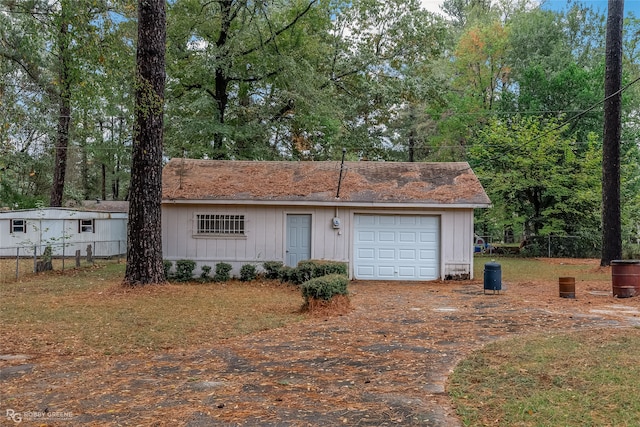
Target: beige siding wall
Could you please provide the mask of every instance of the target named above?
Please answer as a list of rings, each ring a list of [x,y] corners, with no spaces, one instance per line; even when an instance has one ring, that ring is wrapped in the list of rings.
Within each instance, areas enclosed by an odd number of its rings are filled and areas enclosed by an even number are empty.
[[[236,275],[243,264],[252,263],[259,267],[265,261],[284,261],[286,248],[286,214],[310,214],[312,218],[311,242],[312,246],[311,253],[312,258],[348,261],[347,252],[347,235],[344,231],[348,225],[348,221],[343,221],[342,230],[333,230],[330,224],[335,212],[332,208],[228,206],[218,205],[178,205],[164,204],[162,213],[163,225],[163,254],[165,259],[171,260],[188,259],[196,261],[199,265],[213,265],[218,262],[226,262],[232,264]],[[218,214],[245,215],[245,237],[239,238],[227,237],[223,238],[203,237],[195,237],[196,226],[195,222],[196,214]]]
[[[192,205],[164,203],[162,212],[163,254],[165,259],[174,261],[186,258],[197,262],[196,275],[203,264],[213,267],[219,262],[227,262],[233,266],[233,274],[237,275],[241,266],[250,263],[260,267],[264,261],[285,261],[286,241],[286,214],[312,214],[311,258],[316,259],[325,259],[350,262],[353,237],[352,224],[355,213],[406,214],[436,215],[440,217],[441,261],[440,271],[442,277],[465,274],[473,277],[473,209],[454,209],[433,211],[402,209],[369,210],[361,208],[348,208],[285,206]],[[194,237],[196,228],[195,215],[206,214],[220,214],[245,215],[245,236],[241,238],[222,238]],[[336,215],[341,219],[341,229],[332,229],[332,219]]]
[[[473,219],[473,210],[456,210],[452,209],[443,211],[441,219],[441,235],[442,265],[441,274],[443,278],[473,278],[473,238],[474,234]]]

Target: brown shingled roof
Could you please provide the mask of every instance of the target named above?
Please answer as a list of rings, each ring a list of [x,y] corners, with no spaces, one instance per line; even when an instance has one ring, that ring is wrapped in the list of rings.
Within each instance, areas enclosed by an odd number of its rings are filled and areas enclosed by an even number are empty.
[[[232,161],[173,159],[165,167],[163,173],[163,200],[229,200],[335,202],[340,172],[340,162],[249,161]],[[339,202],[478,205],[487,206],[491,203],[479,181],[467,163],[348,162],[344,163]]]

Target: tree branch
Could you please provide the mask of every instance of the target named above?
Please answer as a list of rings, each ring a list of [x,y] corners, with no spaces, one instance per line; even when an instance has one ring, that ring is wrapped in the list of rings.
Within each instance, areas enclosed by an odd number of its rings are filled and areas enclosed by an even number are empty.
[[[271,37],[258,45],[244,51],[240,53],[241,56],[245,56],[256,51],[263,46],[275,41],[278,36],[291,28],[303,17],[307,14],[312,7],[318,0],[311,0],[305,9],[301,11],[293,18],[291,22],[272,34]]]
[[[55,86],[46,83],[40,76],[40,71],[36,65],[29,62],[27,58],[19,55],[15,52],[10,52],[4,49],[0,49],[0,56],[16,64],[25,71],[28,76],[39,86],[50,95],[56,97],[60,95],[58,91],[56,91]]]

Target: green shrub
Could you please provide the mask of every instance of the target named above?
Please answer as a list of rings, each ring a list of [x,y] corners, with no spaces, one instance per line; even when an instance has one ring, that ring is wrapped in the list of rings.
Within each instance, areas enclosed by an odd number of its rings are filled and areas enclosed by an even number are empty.
[[[300,285],[316,276],[313,275],[315,268],[315,262],[310,260],[305,261],[300,261],[296,268],[295,280],[297,285]]]
[[[269,261],[263,263],[263,267],[265,271],[265,278],[270,279],[276,279],[280,278],[280,269],[283,268],[283,263],[279,261]]]
[[[202,282],[209,282],[213,279],[210,276],[211,268],[212,270],[211,266],[205,265],[201,266],[201,271],[200,278]]]
[[[167,260],[163,260],[163,266],[165,278],[168,279],[170,278],[170,272],[173,265],[173,264],[171,261]]]
[[[179,282],[185,282],[191,280],[193,276],[193,270],[195,269],[196,263],[191,260],[177,260],[176,263],[176,267],[175,280]]]
[[[240,280],[244,282],[255,280],[257,276],[256,268],[254,265],[250,264],[246,264],[241,267],[240,272]]]
[[[640,257],[640,245],[632,243],[627,242],[623,242],[623,254],[622,259],[639,259]]]
[[[216,265],[216,269],[214,277],[214,281],[219,282],[229,281],[230,277],[229,272],[231,271],[232,267],[231,265],[227,263],[222,262],[217,264]]]
[[[347,265],[345,262],[322,260],[313,260],[314,267],[313,272],[313,277],[319,277],[327,275],[335,274],[348,275],[347,269]]]
[[[340,274],[333,274],[331,275],[314,278],[306,282],[301,285],[301,291],[306,303],[308,303],[310,299],[330,301],[335,295],[348,295],[347,284],[348,286],[348,277]]]
[[[281,282],[288,282],[293,283],[294,281],[293,277],[297,273],[297,269],[287,266],[282,266],[278,271],[278,276]]]
[[[326,275],[335,274],[347,275],[347,264],[343,262],[322,260],[307,260],[299,262],[296,268],[284,266],[279,262],[274,262],[264,263],[267,278],[274,277],[277,271],[277,277],[283,282],[288,282],[296,285],[300,285],[314,278],[321,277]]]
[[[323,260],[308,260],[299,262],[297,268],[297,272],[294,277],[298,284],[301,284],[311,279],[328,275],[335,274],[347,275],[347,264],[343,262]]]

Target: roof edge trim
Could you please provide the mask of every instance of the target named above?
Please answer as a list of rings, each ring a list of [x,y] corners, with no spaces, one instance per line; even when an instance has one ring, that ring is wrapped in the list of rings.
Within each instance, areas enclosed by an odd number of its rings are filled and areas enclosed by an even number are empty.
[[[375,202],[342,202],[338,200],[331,202],[287,201],[270,201],[248,200],[236,200],[232,199],[226,200],[181,199],[162,199],[162,205],[249,205],[272,206],[303,206],[307,207],[311,206],[332,207],[360,207],[383,208],[422,208],[435,209],[452,208],[461,209],[484,208],[490,208],[492,204],[473,203],[465,204],[429,203]]]

